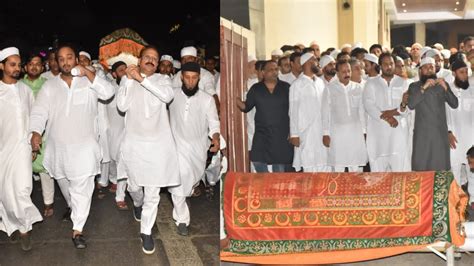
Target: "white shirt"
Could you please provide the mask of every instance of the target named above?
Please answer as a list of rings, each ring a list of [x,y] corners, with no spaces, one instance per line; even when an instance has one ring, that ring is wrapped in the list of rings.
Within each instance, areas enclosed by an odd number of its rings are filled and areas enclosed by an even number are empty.
[[[57,76],[56,74],[56,76],[50,71],[48,71],[43,73],[39,76],[46,78],[47,79],[51,79]]]
[[[439,78],[443,78],[447,82],[450,84],[454,82],[454,77],[451,70],[445,69],[446,68],[441,68],[439,72],[436,73],[436,76]]]
[[[206,164],[207,154],[209,147],[209,138],[216,133],[220,133],[220,124],[215,103],[213,97],[201,91],[190,97],[186,96],[181,89],[174,89],[174,101],[169,105],[171,126],[178,153],[179,170],[181,178],[181,185],[177,187],[168,189],[171,193],[181,196],[190,196],[194,185],[200,181],[204,173]]]
[[[290,73],[283,74],[281,75],[280,80],[284,81],[290,84],[291,85],[298,77],[293,74],[293,72],[288,72]]]
[[[328,165],[336,167],[361,166],[367,164],[367,152],[364,139],[365,127],[365,113],[362,102],[362,89],[360,84],[351,81],[346,85],[342,84],[339,80],[335,80],[324,89],[322,105],[322,115],[323,135],[327,135],[331,138],[328,157]]]
[[[207,70],[203,68],[201,68],[200,73],[200,80],[198,84],[199,88],[200,89],[212,96],[216,94],[217,94],[215,88],[215,82],[213,74],[212,74]],[[175,89],[180,89],[182,88],[181,71],[179,71],[173,78],[172,83],[172,87]]]
[[[389,84],[380,76],[368,79],[365,85],[363,96],[363,101],[365,109],[368,114],[367,129],[367,145],[369,158],[372,162],[381,156],[389,156],[395,154],[403,154],[409,157],[408,150],[410,139],[408,139],[409,129],[409,124],[407,119],[408,111],[406,107],[404,112],[400,112],[400,105],[402,101],[403,93],[407,91],[411,80],[406,80],[396,75],[394,75]],[[395,109],[402,115],[394,117],[398,120],[398,126],[394,129],[385,121],[380,118],[382,111],[390,110]],[[394,171],[402,171],[407,169],[391,169]]]
[[[322,127],[321,106],[322,96],[324,89],[324,84],[322,80],[315,75],[311,78],[304,74],[301,74],[298,79],[294,81],[290,88],[289,101],[290,133],[291,137],[300,137],[300,146],[295,148],[293,163],[294,169],[327,166],[327,149],[322,143]]]
[[[111,159],[117,162],[119,161],[119,156],[120,146],[123,138],[125,123],[125,113],[121,112],[117,107],[117,96],[115,96],[110,100],[109,100],[106,106],[106,111],[108,119],[109,124],[108,133],[108,139],[109,143],[108,143],[110,155]],[[112,82],[116,94],[118,93],[119,87],[114,79]]]
[[[253,135],[254,137],[255,129],[255,118],[256,108],[251,108],[253,109],[246,113],[247,121],[247,125],[248,145],[248,150],[250,151],[252,147]],[[254,84],[258,83],[258,78],[249,78],[247,81],[247,89],[244,96],[244,102],[246,99],[247,93]]]
[[[67,177],[68,179],[89,177],[100,173],[100,161],[102,156],[98,141],[98,99],[106,100],[113,96],[114,91],[111,84],[97,75],[92,84],[87,77],[73,77],[70,89],[65,81],[61,79],[60,75],[52,79],[46,81],[38,94],[30,115],[30,132],[36,132],[42,134],[45,129],[46,145],[43,165],[50,175],[58,179]]]
[[[131,80],[124,76],[121,81],[119,91],[117,95],[117,105],[120,111],[125,112],[125,131],[122,143],[120,149],[120,156],[119,163],[124,165],[126,170],[118,172],[118,179],[123,178],[131,178],[139,186],[163,187],[170,186],[175,186],[180,184],[180,180],[178,170],[178,161],[175,142],[172,136],[168,113],[166,109],[166,104],[170,102],[174,98],[170,77],[156,73],[147,77],[140,83],[135,80]]]

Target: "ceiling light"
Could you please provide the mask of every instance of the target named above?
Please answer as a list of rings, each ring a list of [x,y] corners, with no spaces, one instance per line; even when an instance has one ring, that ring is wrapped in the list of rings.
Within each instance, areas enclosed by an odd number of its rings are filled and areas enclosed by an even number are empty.
[[[407,11],[408,10],[404,9],[403,12],[406,13]]]
[[[454,11],[457,11],[459,9],[455,8],[454,7]]]
[[[461,3],[458,1],[457,0],[455,4],[458,5]]]
[[[405,5],[406,7],[406,3],[402,3],[403,8]],[[457,3],[458,3],[458,2],[457,1]]]

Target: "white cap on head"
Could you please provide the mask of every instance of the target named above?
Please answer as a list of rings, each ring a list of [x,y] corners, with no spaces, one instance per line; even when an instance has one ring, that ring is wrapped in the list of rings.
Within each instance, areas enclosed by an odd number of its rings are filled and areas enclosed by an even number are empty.
[[[300,58],[300,64],[302,65],[308,61],[309,59],[314,58],[314,54],[312,53],[308,53],[310,52],[303,54]]]
[[[424,57],[422,56],[428,51],[432,49],[431,47],[426,46],[422,48],[421,47],[420,57]]]
[[[342,51],[340,50],[337,49],[333,50],[330,54],[330,56],[334,59],[336,59],[338,54]]]
[[[173,63],[173,67],[177,69],[181,69],[181,62],[177,60],[173,60],[172,63]]]
[[[283,54],[283,53],[280,49],[276,49],[271,52],[271,56],[282,56]]]
[[[248,62],[257,61],[257,58],[253,55],[248,55]]]
[[[379,64],[378,61],[378,57],[374,54],[370,53],[366,53],[364,56],[364,59],[370,62],[374,63],[378,65]]]
[[[91,55],[89,53],[84,51],[80,51],[79,54],[80,55],[82,55],[86,57],[90,60],[91,60]]]
[[[9,56],[16,55],[20,55],[18,48],[14,47],[9,47],[0,51],[0,61],[2,61],[9,57]]]
[[[173,60],[172,56],[168,55],[162,55],[160,61],[166,61],[173,62]]]
[[[352,45],[347,43],[345,45],[344,43],[341,47],[341,50],[345,48],[352,48]]]
[[[439,50],[437,49],[431,49],[425,52],[426,57],[428,57],[435,58],[433,57],[437,55],[441,56],[441,54]]]
[[[446,49],[441,50],[440,52],[444,58],[445,59],[449,59],[451,55],[451,54],[450,50]]]
[[[435,62],[434,59],[430,57],[426,57],[422,59],[420,64],[420,68],[421,67],[427,64],[433,64],[434,66]]]
[[[311,42],[309,46],[315,45],[319,45],[318,44],[315,40]]]
[[[396,57],[396,61],[399,61],[404,62],[404,61],[401,57],[397,56]]]
[[[438,43],[437,43],[433,45],[436,49],[441,50],[445,49],[444,48],[444,46],[442,44]]]
[[[330,63],[333,62],[335,62],[335,59],[332,57],[328,55],[325,55],[321,57],[320,62],[321,69],[322,69]]]
[[[182,48],[181,53],[181,58],[185,56],[190,56],[197,57],[197,49],[195,47],[191,46],[187,46],[187,47]]]
[[[358,48],[362,48],[362,43],[361,42],[357,42],[353,44],[355,45],[352,46],[352,49]]]

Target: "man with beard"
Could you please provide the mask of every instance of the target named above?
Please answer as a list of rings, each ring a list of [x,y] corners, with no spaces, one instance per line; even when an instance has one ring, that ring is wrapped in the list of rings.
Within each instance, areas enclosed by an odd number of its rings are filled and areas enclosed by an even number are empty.
[[[395,57],[389,53],[382,53],[379,59],[382,74],[366,81],[363,97],[364,106],[368,115],[367,128],[367,146],[370,166],[372,171],[376,172],[399,171],[410,171],[409,152],[409,125],[407,119],[408,111],[406,107],[408,96],[407,92],[410,82],[394,74],[395,72]]]
[[[304,172],[329,172],[327,165],[327,149],[322,144],[320,140],[322,137],[321,102],[324,85],[323,81],[315,75],[313,71],[316,64],[316,57],[311,53],[305,53],[300,58],[303,70],[303,73],[293,83],[290,88],[289,103],[290,131],[290,142],[294,147],[293,167],[298,171],[302,168]]]
[[[61,73],[60,72],[57,60],[56,59],[56,50],[54,49],[52,49],[48,51],[47,56],[47,62],[49,67],[49,71],[42,73],[41,76],[47,79],[51,79],[59,75]]]
[[[435,63],[435,67],[436,75],[439,78],[443,78],[448,84],[452,84],[454,80],[454,77],[451,71],[443,67],[444,63],[443,57],[442,56],[438,49],[429,49],[425,54],[426,57],[430,57],[434,59]]]
[[[283,76],[291,72],[291,66],[290,57],[288,56],[284,56],[278,59],[279,75],[280,80],[282,77]]]
[[[198,64],[194,62],[189,62],[182,65],[182,78],[183,84],[181,90],[175,90],[174,99],[169,108],[171,127],[176,144],[178,153],[179,171],[181,179],[181,185],[169,189],[171,194],[174,207],[173,212],[173,217],[177,226],[178,234],[185,236],[188,235],[188,228],[190,221],[190,217],[189,208],[186,202],[186,197],[190,197],[194,188],[198,185],[204,173],[209,146],[208,137],[212,139],[210,151],[213,153],[219,151],[220,143],[220,124],[213,98],[199,89],[198,85],[200,72],[200,68]]]
[[[247,113],[255,107],[256,108],[255,121],[255,133],[252,144],[252,149],[250,153],[250,158],[257,172],[268,172],[268,165],[272,165],[273,172],[284,172],[290,170],[290,166],[293,160],[293,148],[288,141],[289,131],[289,118],[288,114],[289,106],[289,84],[285,82],[278,80],[278,67],[275,61],[270,60],[263,63],[263,81],[256,84],[248,92],[246,101],[242,102],[239,96],[237,99],[237,106],[243,112]]]
[[[415,123],[413,141],[412,166],[412,170],[417,171],[426,171],[451,170],[450,159],[450,148],[448,138],[448,130],[446,116],[446,103],[452,108],[458,108],[458,100],[444,79],[437,79],[435,72],[435,61],[430,57],[422,59],[420,69],[420,80],[409,85],[408,107],[412,110],[415,110]]]
[[[98,99],[106,100],[113,96],[114,91],[112,85],[107,81],[97,76],[89,70],[78,64],[77,54],[72,45],[63,45],[58,48],[57,57],[61,74],[55,78],[48,80],[43,86],[38,95],[31,111],[29,132],[32,132],[31,143],[34,152],[39,152],[42,141],[41,135],[44,131],[47,137],[43,165],[50,175],[56,179],[70,209],[70,218],[73,223],[72,241],[77,249],[87,248],[82,232],[89,213],[94,185],[94,178],[100,171],[101,152],[96,133],[96,124]]]
[[[459,102],[459,107],[455,109],[447,107],[448,133],[451,149],[450,156],[452,169],[451,169],[456,180],[460,185],[464,185],[468,181],[462,179],[461,170],[465,161],[464,152],[470,148],[474,143],[474,85],[473,87],[474,78],[468,78],[468,70],[465,62],[461,60],[457,60],[452,64],[451,69],[454,75],[454,82],[449,84],[454,94],[457,98]]]
[[[375,77],[379,75],[380,71],[379,59],[378,58],[376,55],[367,53],[369,54],[367,54],[364,55],[364,60],[363,60],[365,67],[365,72],[368,76],[368,78],[367,79]]]
[[[159,67],[159,73],[163,75],[168,75],[171,79],[173,76],[172,72],[173,70],[173,58],[169,55],[162,55],[160,60]]]
[[[302,72],[302,68],[300,62],[300,58],[302,54],[298,52],[295,52],[290,55],[290,60],[291,70],[289,73],[281,75],[280,80],[286,82],[291,85],[298,77],[301,73]]]
[[[117,104],[116,97],[114,97],[106,102],[106,112],[109,126],[107,131],[108,137],[108,143],[110,158],[110,163],[108,164],[109,170],[108,168],[106,179],[112,183],[109,189],[109,191],[116,194],[115,199],[117,208],[120,210],[129,210],[125,199],[126,179],[117,180],[118,167],[118,163],[120,156],[120,146],[122,142],[124,131],[124,118],[125,114],[117,109]],[[115,94],[117,94],[122,77],[126,75],[127,65],[122,61],[118,61],[112,65],[111,70],[112,75],[115,80],[111,81],[114,88]]]
[[[32,155],[31,148],[28,144],[28,135],[29,113],[34,99],[31,91],[23,82],[18,82],[21,66],[21,61],[18,49],[14,47],[10,47],[0,51],[0,69],[4,73],[0,82],[0,142],[2,145],[0,152],[0,197],[0,231],[4,231],[16,241],[18,230],[19,232],[22,250],[29,251],[31,248],[30,232],[33,224],[42,220],[41,214],[32,202],[30,197],[33,185],[31,176],[32,170]]]
[[[119,91],[117,95],[117,105],[120,111],[125,112],[125,131],[120,151],[119,168],[118,178],[128,178],[128,190],[133,200],[134,208],[133,214],[136,221],[140,221],[140,234],[142,242],[142,249],[145,254],[154,254],[155,247],[151,232],[156,219],[160,197],[160,187],[179,186],[181,181],[178,170],[178,157],[175,142],[173,138],[166,106],[172,101],[174,96],[170,77],[155,72],[158,66],[159,56],[157,49],[152,46],[147,46],[141,50],[138,62],[139,66],[129,65],[126,71],[126,76],[122,77]]]
[[[49,175],[43,166],[43,162],[44,146],[33,163],[33,173],[40,175],[42,193],[44,205],[44,210],[43,214],[45,217],[49,217],[53,215],[54,191],[54,181]],[[33,93],[35,97],[47,79],[40,76],[43,70],[43,65],[42,58],[36,54],[30,55],[30,56],[26,65],[26,74],[22,81],[24,83],[29,86]]]
[[[365,125],[365,112],[362,103],[362,87],[357,83],[350,81],[351,73],[350,64],[346,61],[339,61],[336,63],[337,79],[329,84],[324,90],[322,98],[322,125],[323,133],[322,142],[328,149],[328,166],[332,167],[332,171],[337,172],[344,172],[347,166],[349,172],[362,172],[362,166],[366,165],[367,161],[367,150],[365,145],[364,136],[366,132]]]
[[[321,57],[320,62],[320,66],[322,70],[323,74],[322,80],[323,80],[325,86],[326,86],[335,78],[336,72],[335,66],[335,62],[334,58],[328,55],[325,55]]]

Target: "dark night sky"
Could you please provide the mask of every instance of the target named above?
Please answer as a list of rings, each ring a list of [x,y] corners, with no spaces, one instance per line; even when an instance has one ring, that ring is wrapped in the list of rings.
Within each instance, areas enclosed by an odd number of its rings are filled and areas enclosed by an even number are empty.
[[[157,46],[161,54],[167,53],[175,57],[179,56],[180,50],[189,40],[198,46],[205,46],[207,56],[219,55],[219,0],[185,1],[187,0],[143,1],[136,0],[124,1],[77,0],[50,1],[2,0],[2,6],[0,10],[0,49],[10,46],[17,46],[22,54],[37,50],[43,50],[52,44],[56,35],[60,42],[71,42],[90,53],[95,58],[97,57],[100,39],[117,29],[128,27],[136,31],[150,44]],[[170,30],[175,24],[180,24],[180,29],[170,34]]]

